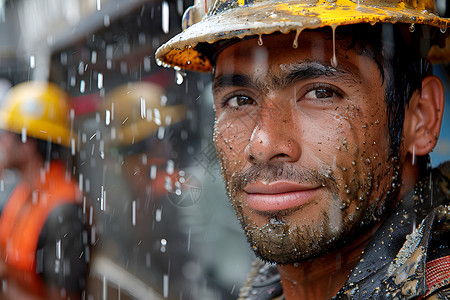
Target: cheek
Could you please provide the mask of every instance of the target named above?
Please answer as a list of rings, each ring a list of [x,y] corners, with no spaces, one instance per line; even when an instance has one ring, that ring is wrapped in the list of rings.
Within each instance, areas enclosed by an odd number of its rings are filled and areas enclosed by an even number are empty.
[[[238,119],[231,121],[224,118],[217,118],[214,131],[214,139],[217,152],[223,166],[229,167],[233,167],[234,170],[238,170],[243,167],[245,160],[245,156],[244,151],[249,142],[251,136],[250,125],[249,123],[246,127],[242,120]]]
[[[387,128],[384,120],[379,121],[382,116],[377,112],[363,113],[361,107],[354,105],[348,105],[344,106],[338,106],[331,112],[327,114],[321,114],[321,118],[314,121],[310,121],[310,127],[306,129],[305,141],[315,141],[312,143],[309,142],[312,155],[316,156],[317,160],[321,163],[328,166],[333,172],[333,176],[339,181],[339,190],[352,194],[358,190],[363,177],[368,175],[373,166],[377,167],[387,161],[387,149],[389,149],[389,144],[387,134]],[[304,154],[307,151],[305,147]]]

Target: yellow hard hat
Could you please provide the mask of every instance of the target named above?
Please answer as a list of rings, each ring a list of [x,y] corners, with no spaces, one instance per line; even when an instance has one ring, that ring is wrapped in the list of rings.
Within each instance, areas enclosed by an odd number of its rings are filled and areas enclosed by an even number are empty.
[[[321,1],[299,0],[278,1],[268,0],[195,0],[195,4],[186,11],[183,17],[183,24],[184,30],[159,48],[156,53],[157,62],[161,65],[183,69],[208,72],[212,70],[212,63],[195,48],[199,43],[214,43],[218,41],[255,35],[270,34],[277,32],[286,33],[294,31],[299,33],[304,29],[313,29],[326,26],[335,28],[340,25],[363,23],[399,23],[422,24],[438,27],[444,32],[450,24],[450,20],[437,15],[436,0],[406,0],[402,1],[390,0],[325,0]]]
[[[181,104],[168,106],[164,103],[164,89],[159,85],[147,82],[136,82],[120,86],[107,93],[105,102],[106,125],[111,127],[111,134],[110,138],[112,143],[124,146],[136,143],[153,134],[161,127],[168,126],[176,123],[186,118],[186,110],[185,106]]]
[[[70,147],[72,138],[69,95],[63,90],[54,84],[47,82],[39,82],[31,81],[18,84],[10,89],[0,106],[0,129],[1,129],[43,140],[52,142],[63,146]]]

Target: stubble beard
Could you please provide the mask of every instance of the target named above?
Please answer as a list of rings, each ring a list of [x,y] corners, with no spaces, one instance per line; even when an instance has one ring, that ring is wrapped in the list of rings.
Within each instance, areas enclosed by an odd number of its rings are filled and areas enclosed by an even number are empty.
[[[223,175],[226,183],[227,193],[233,206],[250,245],[255,254],[261,259],[270,263],[285,264],[290,264],[313,260],[334,249],[341,247],[349,240],[354,240],[355,236],[364,232],[384,216],[389,199],[396,197],[396,183],[387,185],[377,200],[369,205],[367,200],[373,198],[373,187],[380,187],[379,180],[387,174],[369,178],[364,182],[355,183],[359,187],[357,193],[348,195],[344,200],[340,198],[338,184],[329,171],[330,167],[324,167],[320,170],[313,170],[295,169],[289,165],[274,165],[264,164],[254,166],[247,171],[229,174],[224,167]],[[332,199],[318,199],[317,201],[326,201],[330,203],[328,211],[324,209],[320,212],[319,217],[316,221],[308,224],[294,224],[286,218],[292,213],[288,210],[281,213],[277,212],[265,215],[267,223],[259,227],[250,217],[245,215],[242,200],[244,187],[250,183],[263,180],[268,182],[282,179],[289,180],[301,183],[319,183],[325,188]],[[359,209],[350,213],[346,209],[348,203],[358,202]],[[296,210],[308,209],[307,205]],[[393,166],[387,170],[397,170]],[[222,167],[225,161],[221,158]]]

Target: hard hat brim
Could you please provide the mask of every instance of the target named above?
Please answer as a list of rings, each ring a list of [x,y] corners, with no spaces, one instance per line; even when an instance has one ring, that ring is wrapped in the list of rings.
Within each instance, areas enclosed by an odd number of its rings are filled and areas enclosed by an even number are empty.
[[[4,111],[0,111],[0,129],[12,132],[18,134],[24,134],[27,136],[61,145],[70,148],[75,138],[68,129],[57,124],[40,119],[34,119],[28,118],[18,115],[12,115]]]
[[[276,32],[287,33],[292,31],[299,33],[305,29],[314,29],[327,26],[334,28],[340,25],[345,25],[363,23],[399,23],[422,24],[438,27],[447,30],[450,20],[429,12],[392,4],[392,7],[362,4],[358,4],[348,0],[337,0],[332,3],[328,1],[321,1],[317,4],[313,5],[296,1],[272,2],[265,2],[255,3],[250,6],[246,5],[227,10],[214,15],[210,15],[199,22],[194,24],[162,45],[156,52],[156,58],[159,65],[187,70],[211,72],[213,67],[210,61],[194,48],[200,43],[213,43],[223,40],[256,35],[271,34]]]

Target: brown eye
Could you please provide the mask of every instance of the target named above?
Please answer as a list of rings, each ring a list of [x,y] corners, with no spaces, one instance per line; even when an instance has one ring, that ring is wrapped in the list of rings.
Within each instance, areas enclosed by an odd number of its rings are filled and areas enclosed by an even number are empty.
[[[238,95],[239,96],[234,96],[226,100],[226,105],[230,107],[238,107],[246,105],[252,105],[254,102],[251,98],[246,96]]]
[[[316,95],[316,97],[320,99],[323,98],[328,98],[333,97],[334,93],[333,91],[325,89],[317,89],[316,91],[315,89]]]
[[[315,89],[308,92],[305,96],[306,98],[313,99],[323,99],[332,98],[335,94],[332,90],[323,88],[318,88],[320,89]]]

